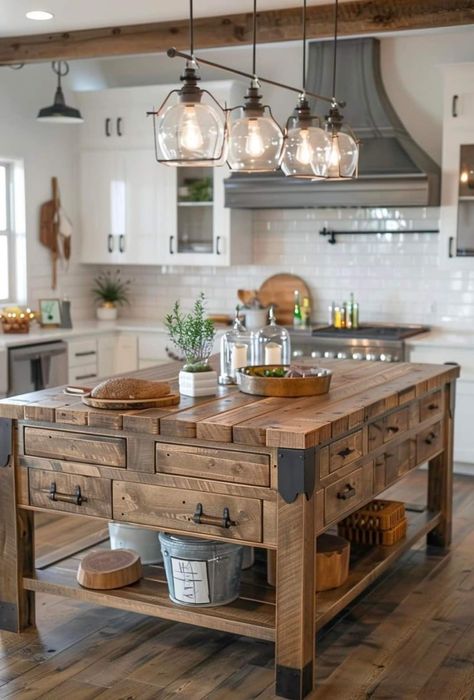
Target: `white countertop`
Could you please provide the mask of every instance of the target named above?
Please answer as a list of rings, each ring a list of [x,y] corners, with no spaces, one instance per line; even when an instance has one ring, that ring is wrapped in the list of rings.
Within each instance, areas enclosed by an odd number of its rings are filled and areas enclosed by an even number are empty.
[[[460,348],[468,350],[474,350],[474,331],[470,330],[460,330],[437,328],[433,328],[431,331],[406,339],[405,343],[411,347],[419,347]]]

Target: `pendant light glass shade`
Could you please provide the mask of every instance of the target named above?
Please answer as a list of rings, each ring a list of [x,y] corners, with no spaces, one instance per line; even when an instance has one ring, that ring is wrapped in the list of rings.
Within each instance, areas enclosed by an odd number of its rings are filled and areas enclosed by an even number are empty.
[[[58,82],[53,105],[40,109],[37,116],[37,121],[52,123],[63,123],[67,124],[78,123],[82,123],[84,120],[79,110],[75,108],[71,107],[66,104],[61,85],[61,78],[65,76],[69,73],[69,67],[66,62],[61,61],[52,63],[52,67],[58,78]]]
[[[278,170],[281,162],[284,142],[284,135],[280,127],[273,117],[269,107],[261,104],[261,98],[258,81],[253,80],[245,96],[246,104],[235,109],[240,111],[240,116],[232,122],[229,131],[227,162],[231,170],[243,172],[266,172]]]
[[[326,120],[326,130],[330,138],[331,143],[328,172],[327,177],[331,179],[345,179],[357,176],[357,172],[359,155],[359,144],[354,134],[350,132],[349,127],[343,125],[343,117],[336,106],[332,106]]]
[[[331,139],[327,132],[319,126],[319,118],[311,116],[307,99],[302,95],[295,110],[295,114],[287,121],[285,148],[281,168],[286,176],[313,180],[327,177],[331,151]]]
[[[227,122],[225,112],[208,91],[200,89],[197,85],[199,78],[195,63],[188,61],[183,77],[183,88],[170,92],[156,114],[155,135],[156,155],[158,162],[183,167],[224,165],[226,152],[225,153]]]

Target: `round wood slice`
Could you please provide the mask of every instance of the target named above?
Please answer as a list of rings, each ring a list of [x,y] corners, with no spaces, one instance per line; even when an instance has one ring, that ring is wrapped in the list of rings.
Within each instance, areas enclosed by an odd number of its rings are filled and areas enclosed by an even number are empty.
[[[317,592],[331,589],[339,587],[348,579],[349,572],[350,543],[345,539],[336,535],[322,534],[317,539],[316,570],[316,588]]]
[[[120,588],[134,583],[140,579],[142,574],[140,556],[132,550],[121,549],[113,550],[99,550],[91,552],[84,557],[80,563],[77,574],[77,580],[82,587],[100,590]]]
[[[293,321],[294,301],[294,291],[298,289],[302,303],[304,297],[311,299],[310,291],[304,280],[295,275],[287,274],[276,274],[264,281],[258,292],[258,297],[262,305],[265,307],[275,304],[275,310],[277,322],[282,325],[292,325]]]
[[[162,407],[180,404],[180,394],[170,394],[163,397],[146,399],[106,399],[94,398],[89,395],[82,396],[82,402],[88,406],[93,408],[115,410],[140,409]]]

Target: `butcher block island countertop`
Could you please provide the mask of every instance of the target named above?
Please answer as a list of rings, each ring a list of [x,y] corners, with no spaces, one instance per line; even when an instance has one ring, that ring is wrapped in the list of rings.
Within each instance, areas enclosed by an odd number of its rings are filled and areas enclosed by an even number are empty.
[[[300,699],[311,693],[316,661],[315,634],[414,543],[426,534],[430,545],[448,548],[451,536],[452,456],[455,385],[459,367],[327,360],[324,364],[334,371],[329,395],[303,398],[265,398],[243,394],[235,387],[220,387],[218,397],[196,399],[183,397],[177,407],[117,412],[90,408],[57,388],[0,401],[0,541],[3,545],[0,572],[0,628],[19,632],[34,622],[34,592],[44,592],[275,642],[276,695]],[[35,570],[33,540],[34,515],[38,510],[134,524],[172,533],[233,542],[266,549],[270,566],[276,557],[276,587],[252,570],[243,574],[240,597],[229,605],[207,608],[174,605],[170,600],[162,567],[145,566],[142,581],[124,588],[106,591],[86,590],[76,582],[77,558],[61,551]],[[352,559],[349,579],[341,587],[315,595],[315,537],[374,498],[416,466],[428,462],[426,509],[408,512],[408,535],[392,547],[371,547]],[[135,377],[168,380],[177,387],[178,363],[135,372]]]

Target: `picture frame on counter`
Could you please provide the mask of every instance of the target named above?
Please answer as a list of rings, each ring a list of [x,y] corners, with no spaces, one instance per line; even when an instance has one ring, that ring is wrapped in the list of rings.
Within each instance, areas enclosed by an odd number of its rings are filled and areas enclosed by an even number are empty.
[[[61,301],[57,298],[51,299],[39,299],[39,319],[40,323],[43,328],[57,328],[61,327]]]

